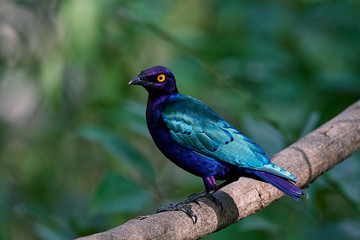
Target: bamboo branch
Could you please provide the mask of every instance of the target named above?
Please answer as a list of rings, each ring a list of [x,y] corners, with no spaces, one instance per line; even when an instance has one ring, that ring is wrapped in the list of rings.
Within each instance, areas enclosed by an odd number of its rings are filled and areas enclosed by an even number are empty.
[[[199,239],[228,226],[258,211],[284,196],[284,194],[269,184],[247,178],[241,178],[236,182],[228,185],[214,194],[223,203],[223,212],[208,198],[201,198],[199,204],[190,203],[198,218],[196,225],[185,213],[179,211],[165,212],[140,217],[131,220],[115,228],[104,232],[81,238],[78,240],[119,239]],[[303,188],[308,186],[317,178],[351,155],[360,148],[360,100],[359,100],[337,116],[271,158],[272,161],[296,175],[299,179],[298,186]]]

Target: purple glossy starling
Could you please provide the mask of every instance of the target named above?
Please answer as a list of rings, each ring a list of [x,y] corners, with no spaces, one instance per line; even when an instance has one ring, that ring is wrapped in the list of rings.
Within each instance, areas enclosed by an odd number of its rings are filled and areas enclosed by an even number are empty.
[[[149,131],[156,145],[165,156],[178,166],[189,172],[202,178],[208,195],[217,190],[216,180],[225,180],[225,184],[235,181],[241,176],[245,176],[264,180],[298,201],[300,195],[304,194],[302,190],[290,182],[297,182],[297,178],[292,174],[284,169],[272,163],[266,153],[253,141],[224,120],[216,113],[203,103],[189,96],[180,94],[177,89],[174,75],[169,69],[159,66],[155,66],[144,70],[135,78],[130,81],[129,85],[141,85],[149,92],[146,114],[146,118]]]

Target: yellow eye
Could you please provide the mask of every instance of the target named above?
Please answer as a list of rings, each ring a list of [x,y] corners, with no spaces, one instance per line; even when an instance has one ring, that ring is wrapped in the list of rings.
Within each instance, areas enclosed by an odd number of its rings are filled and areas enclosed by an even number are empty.
[[[157,80],[158,82],[162,82],[165,81],[165,77],[166,78],[164,74],[161,74],[157,76]]]

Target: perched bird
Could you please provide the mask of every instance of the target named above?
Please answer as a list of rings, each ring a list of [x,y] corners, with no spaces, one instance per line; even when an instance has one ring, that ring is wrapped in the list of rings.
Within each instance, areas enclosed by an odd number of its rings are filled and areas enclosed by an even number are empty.
[[[156,145],[165,156],[178,166],[195,175],[202,177],[206,191],[210,196],[217,188],[216,180],[224,180],[228,183],[235,181],[241,176],[245,176],[264,180],[298,201],[300,195],[304,194],[302,190],[290,182],[297,182],[297,178],[292,174],[284,169],[272,163],[266,153],[253,141],[224,120],[216,113],[203,103],[189,96],[180,94],[177,89],[174,75],[169,69],[159,66],[154,66],[144,70],[135,78],[130,81],[129,85],[142,85],[149,93],[146,112],[147,127]]]

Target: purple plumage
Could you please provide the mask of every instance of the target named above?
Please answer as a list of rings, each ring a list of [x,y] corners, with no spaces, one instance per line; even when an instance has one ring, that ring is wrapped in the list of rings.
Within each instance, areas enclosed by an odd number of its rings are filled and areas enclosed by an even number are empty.
[[[206,105],[195,99],[179,93],[176,86],[175,78],[171,71],[164,67],[157,66],[143,70],[137,77],[130,81],[130,85],[141,85],[148,91],[149,95],[146,115],[149,131],[156,145],[164,154],[168,158],[180,167],[193,174],[202,177],[205,185],[206,192],[210,194],[218,189],[215,180],[224,180],[229,183],[236,180],[243,175],[264,180],[298,201],[300,195],[305,193],[291,182],[297,182],[297,178],[292,174],[279,166],[273,164],[267,154],[253,141],[223,119]]]
[[[288,180],[283,178],[266,172],[253,170],[249,169],[243,170],[249,174],[253,174],[259,177],[260,179],[269,183],[291,197],[296,200],[300,200],[299,196],[305,194],[302,190],[293,184]]]

